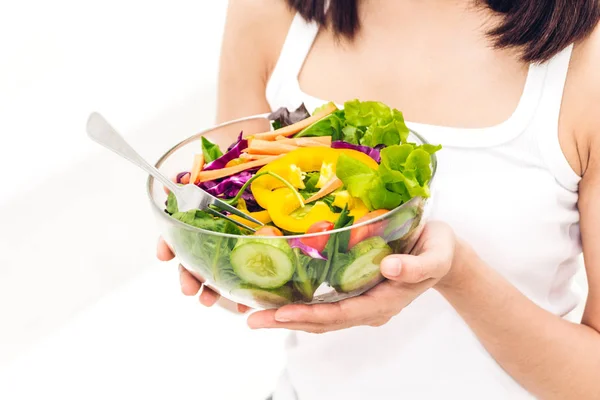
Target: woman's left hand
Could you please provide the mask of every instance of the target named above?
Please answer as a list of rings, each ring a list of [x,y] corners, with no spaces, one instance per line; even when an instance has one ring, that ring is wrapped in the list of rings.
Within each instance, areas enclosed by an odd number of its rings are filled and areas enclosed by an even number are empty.
[[[248,319],[248,324],[252,329],[267,328],[279,328],[304,331],[312,333],[323,333],[362,325],[373,326],[380,326],[386,323],[416,298],[448,276],[455,262],[455,250],[457,246],[457,240],[452,230],[448,225],[438,222],[431,222],[426,225],[411,255],[390,255],[381,262],[381,272],[388,279],[362,295],[331,304],[303,305],[288,305],[275,310],[265,310],[254,313]]]

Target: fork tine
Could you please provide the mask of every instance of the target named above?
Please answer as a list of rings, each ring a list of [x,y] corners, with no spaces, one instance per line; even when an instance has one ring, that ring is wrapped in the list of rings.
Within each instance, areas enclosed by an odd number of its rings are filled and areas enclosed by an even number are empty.
[[[247,220],[255,223],[261,226],[264,226],[264,223],[248,215],[234,207],[223,201],[213,196],[212,205],[213,205],[231,213]]]
[[[206,210],[205,211],[216,217],[222,218],[240,227],[248,230],[252,232],[256,232],[256,230],[238,221],[218,212],[218,211],[214,210],[210,208],[206,208]]]

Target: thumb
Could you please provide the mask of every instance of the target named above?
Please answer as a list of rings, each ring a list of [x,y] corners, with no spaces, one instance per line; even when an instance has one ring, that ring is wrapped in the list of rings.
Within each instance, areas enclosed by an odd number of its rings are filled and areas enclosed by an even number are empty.
[[[383,259],[381,263],[381,273],[390,280],[407,283],[418,283],[431,278],[437,278],[441,277],[445,274],[444,261],[439,256],[432,252],[424,252],[417,256],[408,254],[404,255],[391,255]]]

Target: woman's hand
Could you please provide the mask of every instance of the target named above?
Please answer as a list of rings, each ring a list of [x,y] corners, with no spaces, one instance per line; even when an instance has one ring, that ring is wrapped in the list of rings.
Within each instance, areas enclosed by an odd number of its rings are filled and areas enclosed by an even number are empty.
[[[449,280],[449,273],[456,262],[457,249],[457,240],[452,229],[447,225],[436,221],[426,225],[411,255],[390,255],[381,262],[381,272],[388,280],[381,283],[363,295],[331,304],[305,305],[288,305],[275,310],[268,310],[256,312],[248,318],[248,324],[252,329],[265,328],[280,328],[305,331],[312,333],[323,333],[362,325],[382,326],[420,295],[440,282]]]
[[[219,299],[220,295],[202,284],[204,283],[197,279],[179,263],[179,270],[181,290],[184,295],[189,296],[195,296],[202,288],[199,298],[201,304],[207,307],[213,306]],[[175,256],[173,252],[162,238],[160,238],[157,247],[157,258],[162,261],[171,261]],[[237,310],[241,313],[247,312],[250,308],[241,304],[237,304]]]

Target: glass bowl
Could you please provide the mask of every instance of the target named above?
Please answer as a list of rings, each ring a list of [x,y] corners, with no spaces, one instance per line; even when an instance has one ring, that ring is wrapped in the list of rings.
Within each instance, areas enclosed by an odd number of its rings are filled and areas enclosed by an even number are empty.
[[[165,210],[167,195],[161,185],[150,176],[146,185],[160,232],[183,266],[206,285],[227,299],[254,308],[274,308],[293,303],[310,304],[335,302],[362,294],[385,279],[379,272],[380,261],[389,254],[406,254],[412,250],[427,219],[431,197],[425,198],[417,197],[376,219],[323,233],[278,237],[241,236],[209,231],[191,226],[173,218]],[[166,176],[173,177],[180,172],[188,170],[195,154],[201,152],[201,137],[204,136],[224,149],[234,142],[242,130],[246,134],[268,131],[272,128],[267,113],[227,122],[201,132],[181,142],[165,153],[155,165]],[[327,242],[336,241],[340,250],[326,260],[312,259],[291,246],[296,241],[308,238]],[[426,143],[425,139],[415,132],[410,130],[408,142],[420,144]],[[231,262],[233,256],[236,265],[244,261],[252,269],[234,269]],[[435,153],[431,157],[433,174],[430,185],[434,182],[437,163]],[[263,252],[267,252],[274,257],[262,257]],[[353,242],[353,248],[348,248],[349,241]]]

